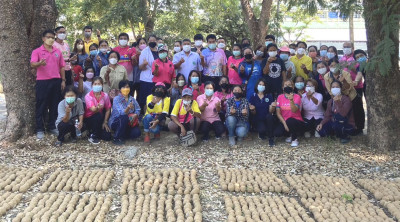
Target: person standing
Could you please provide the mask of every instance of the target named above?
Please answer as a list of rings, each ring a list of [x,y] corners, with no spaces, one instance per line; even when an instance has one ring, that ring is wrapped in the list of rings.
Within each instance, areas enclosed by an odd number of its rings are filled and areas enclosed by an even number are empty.
[[[296,54],[295,56],[291,56],[290,59],[294,64],[296,69],[296,76],[301,76],[306,80],[307,80],[310,72],[312,72],[312,60],[309,56],[305,55],[307,47],[307,45],[305,42],[301,42],[301,41],[296,44],[297,49]]]
[[[136,60],[135,58],[136,54],[136,50],[134,47],[130,48],[128,44],[129,40],[129,35],[126,33],[122,33],[118,35],[119,46],[113,48],[113,51],[117,51],[120,55],[120,59],[118,63],[123,66],[124,66],[127,72],[128,79],[130,82],[131,90],[133,86],[133,69],[136,64]]]
[[[232,56],[233,55],[231,51],[227,50],[226,49],[226,43],[224,38],[223,37],[219,37],[221,38],[218,38],[217,43],[217,47],[222,50],[224,51],[226,58],[228,58]]]
[[[84,32],[84,42],[85,52],[89,52],[90,51],[89,48],[91,45],[95,43],[95,44],[99,45],[99,41],[101,40],[100,34],[101,34],[99,30],[97,30],[97,39],[92,39],[92,27],[90,26],[85,26],[83,30]]]
[[[188,83],[188,78],[190,73],[192,70],[201,71],[203,70],[202,63],[201,61],[204,60],[204,56],[202,60],[199,54],[195,52],[191,51],[191,43],[189,39],[185,39],[182,41],[183,47],[183,51],[174,54],[173,61],[174,66],[177,71],[177,73],[180,73],[184,75],[186,83],[187,81]]]
[[[68,44],[65,40],[67,35],[66,36],[66,31],[65,27],[61,26],[60,26],[55,29],[56,37],[56,39],[53,45],[55,47],[60,50],[64,59],[65,63],[65,68],[64,66],[65,72],[66,86],[71,85],[73,85],[73,78],[71,68],[70,60],[73,60],[77,58],[77,55],[75,55],[70,59],[71,52]]]
[[[209,34],[206,38],[208,44],[208,48],[204,49],[201,53],[204,57],[204,63],[202,64],[204,68],[203,71],[203,80],[204,82],[211,81],[217,86],[219,83],[221,75],[222,76],[227,75],[227,71],[226,67],[227,61],[224,51],[216,47],[216,36],[213,34]]]
[[[173,82],[175,85],[175,77],[176,79],[175,69],[173,64],[168,58],[168,49],[166,45],[163,45],[158,47],[158,52],[159,58],[154,61],[152,67],[152,71],[154,76],[153,78],[153,82],[155,83],[162,82],[169,91]]]
[[[194,37],[194,45],[195,47],[191,49],[192,52],[196,52],[200,54],[200,52],[204,50],[203,44],[204,38],[202,34],[196,34]]]
[[[269,85],[269,88],[274,98],[277,98],[282,92],[282,88],[283,82],[287,79],[285,62],[278,56],[277,57],[278,52],[278,48],[276,44],[274,43],[269,43],[267,47],[268,54],[267,58],[264,59],[261,64],[261,67],[263,67],[263,73],[265,76],[266,80]]]
[[[36,69],[36,130],[38,139],[43,139],[45,130],[44,123],[45,119],[44,115],[47,109],[49,110],[49,118],[47,128],[50,133],[58,135],[58,132],[55,126],[55,122],[57,117],[57,110],[58,104],[61,98],[61,92],[66,86],[65,72],[64,68],[65,66],[65,62],[63,57],[61,51],[54,47],[53,46],[55,39],[55,33],[51,30],[45,30],[42,34],[43,45],[33,51],[32,53],[30,62],[31,68]]]

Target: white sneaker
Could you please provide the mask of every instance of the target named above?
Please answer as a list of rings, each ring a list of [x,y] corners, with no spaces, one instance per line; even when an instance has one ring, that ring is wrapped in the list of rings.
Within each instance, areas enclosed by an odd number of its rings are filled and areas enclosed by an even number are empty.
[[[304,134],[305,138],[310,138],[311,136],[310,132],[306,131],[308,132],[304,132],[306,133]]]
[[[317,138],[320,138],[321,137],[319,133],[317,132],[319,131],[315,131],[315,135],[313,135]]]
[[[292,138],[290,137],[288,137],[288,139],[287,137],[285,141],[288,143],[292,142]]]
[[[295,141],[294,139],[291,143],[291,147],[297,147],[299,143],[297,139]]]

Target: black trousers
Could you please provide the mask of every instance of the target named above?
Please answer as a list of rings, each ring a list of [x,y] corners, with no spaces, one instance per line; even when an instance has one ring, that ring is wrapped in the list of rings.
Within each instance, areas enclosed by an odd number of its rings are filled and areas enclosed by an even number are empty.
[[[277,124],[276,123],[277,118],[274,116],[270,114],[269,114],[265,120],[258,120],[254,118],[254,123],[256,127],[256,131],[258,132],[260,138],[262,139],[266,139],[267,134],[271,139],[274,135],[273,132]]]
[[[310,131],[311,133],[315,132],[316,128],[321,122],[324,119],[315,119],[314,117],[310,119],[303,118],[305,122],[306,128],[305,126],[305,131]]]
[[[138,82],[135,83],[132,81],[129,82],[130,88],[130,95],[134,97],[136,92],[136,96],[135,99],[138,100],[140,91],[140,83]]]
[[[209,138],[209,132],[212,130],[216,131],[215,132],[215,136],[218,138],[222,137],[221,136],[225,131],[225,127],[222,121],[215,121],[212,123],[205,121],[201,121],[200,126],[200,130],[203,135],[203,140],[208,140]]]
[[[72,85],[74,84],[73,82],[72,75],[72,71],[70,70],[66,70],[65,73],[66,82],[66,86]]]
[[[353,109],[354,118],[357,131],[360,131],[364,129],[365,125],[365,113],[362,100],[363,93],[363,89],[356,89],[357,93],[357,96],[353,99],[352,103]]]
[[[76,138],[76,129],[75,125],[71,122],[64,123],[66,122],[61,121],[57,126],[59,133],[57,137],[58,141],[64,141],[64,138],[66,134],[71,133],[71,138]]]
[[[293,118],[290,118],[286,120],[286,123],[289,129],[289,132],[286,131],[283,124],[281,122],[274,131],[274,136],[278,137],[286,135],[291,135],[292,140],[296,140],[298,135],[301,135],[304,131],[305,127],[305,123],[304,122]]]
[[[106,130],[102,129],[102,125],[104,121],[105,116],[101,113],[97,113],[89,117],[84,119],[84,121],[89,131],[95,138],[104,140],[108,141],[111,140],[111,132],[107,132]]]
[[[51,79],[47,80],[36,80],[36,106],[35,108],[36,112],[35,116],[36,122],[36,132],[42,131],[43,133],[45,130],[44,124],[45,120],[45,116],[48,112],[49,116],[47,126],[48,131],[56,128],[55,123],[58,113],[57,108],[58,110],[58,104],[61,100],[61,79]]]

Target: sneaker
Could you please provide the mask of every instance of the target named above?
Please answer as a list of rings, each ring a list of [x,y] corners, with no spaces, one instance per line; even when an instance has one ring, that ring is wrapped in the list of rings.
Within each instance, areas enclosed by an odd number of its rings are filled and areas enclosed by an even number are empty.
[[[291,137],[287,137],[289,138],[285,138],[287,139],[285,140],[287,143],[291,143],[292,142],[292,138]]]
[[[45,138],[43,137],[45,136],[43,131],[39,131],[39,133],[38,131],[36,137],[37,135],[37,139],[41,140],[41,139]]]
[[[122,145],[125,143],[120,139],[113,139],[113,144],[116,145]]]
[[[202,139],[203,144],[204,143],[208,143],[210,141],[207,139]]]
[[[62,146],[62,141],[56,141],[54,145],[58,147]]]
[[[57,129],[53,129],[49,130],[49,133],[54,135],[57,136],[58,136],[59,132]]]
[[[304,132],[306,133],[304,134],[305,138],[310,138],[311,136],[310,132],[306,131],[308,132]]]
[[[161,135],[160,137],[160,133],[156,134],[154,134],[154,139],[160,139]]]
[[[314,133],[315,138],[320,138],[321,137],[318,131],[315,131],[315,135]]]
[[[216,137],[216,140],[220,140],[222,138],[220,137]]]
[[[229,145],[231,146],[235,146],[236,144],[235,137],[229,137]]]
[[[300,144],[299,143],[297,139],[295,141],[294,139],[291,143],[291,147],[296,147]]]
[[[100,142],[98,139],[92,136],[90,137],[89,137],[88,141],[93,144],[99,144]]]
[[[149,135],[145,135],[144,139],[144,143],[150,143],[150,136]]]
[[[270,138],[269,141],[269,146],[271,147],[275,146],[275,143],[273,138]]]
[[[69,142],[73,143],[77,143],[77,138],[71,138],[71,141]]]
[[[345,139],[340,139],[340,142],[343,144],[349,143],[351,140],[351,138],[343,138]]]

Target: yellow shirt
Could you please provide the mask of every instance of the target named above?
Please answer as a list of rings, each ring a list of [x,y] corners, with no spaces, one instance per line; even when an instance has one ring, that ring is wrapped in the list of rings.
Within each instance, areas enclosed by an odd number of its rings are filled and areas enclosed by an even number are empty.
[[[180,109],[182,101],[182,99],[178,99],[175,104],[173,109],[171,113],[171,115],[177,117],[180,122],[182,123],[184,119],[184,117],[187,113],[183,105],[182,104],[182,108]],[[191,108],[195,113],[200,113],[201,115],[201,112],[199,108],[198,103],[197,104],[196,100],[193,100]],[[190,117],[189,119],[191,119]]]
[[[165,101],[161,101],[152,108],[154,109],[150,109],[147,105],[147,107],[145,115],[150,114],[159,114],[163,113],[167,114],[169,113],[170,101],[170,97],[167,97],[163,99]],[[153,97],[152,93],[151,95],[148,96],[147,99],[146,105],[150,103],[152,101]]]
[[[88,42],[87,43],[85,39],[84,42],[85,52],[89,55],[90,55],[90,51],[89,49],[90,45],[92,45],[94,43],[98,45],[99,47],[99,42],[97,38],[93,39],[92,37],[91,40]]]
[[[307,70],[312,71],[312,60],[309,56],[305,55],[299,59],[297,56],[297,55],[290,57],[290,61],[292,61],[295,67],[296,72],[296,76],[300,76],[304,78],[306,81],[309,77],[308,78],[308,74],[305,73],[301,67],[303,63],[306,66]]]

